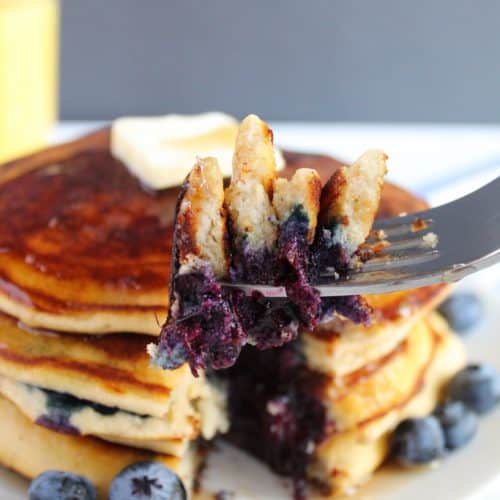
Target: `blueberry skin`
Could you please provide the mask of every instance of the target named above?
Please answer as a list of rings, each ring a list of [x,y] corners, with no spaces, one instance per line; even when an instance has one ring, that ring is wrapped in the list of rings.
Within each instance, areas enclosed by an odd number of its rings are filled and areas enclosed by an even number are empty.
[[[67,472],[57,471],[46,471],[33,480],[28,491],[29,500],[96,500],[97,496],[96,489],[87,478]]]
[[[460,401],[447,401],[441,405],[436,409],[434,414],[441,424],[444,433],[445,441],[445,445],[448,450],[454,450],[462,447],[468,443],[476,434],[478,426],[478,416]]]
[[[472,293],[455,293],[442,303],[438,311],[446,318],[452,329],[459,333],[466,333],[483,319],[484,315],[484,308],[482,303],[478,296]]]
[[[494,368],[486,364],[471,364],[460,371],[453,377],[445,389],[445,393],[448,399],[461,401],[470,409],[478,414],[483,414],[491,410],[500,399],[500,375]]]
[[[406,466],[410,465],[425,464],[437,459],[443,456],[445,452],[445,439],[443,431],[439,422],[435,416],[428,416],[424,418],[413,418],[402,421],[395,429],[391,437],[391,453],[393,458],[399,463]]]
[[[181,480],[173,471],[161,464],[156,462],[141,462],[131,465],[123,469],[113,480],[109,489],[109,500],[186,500],[187,497],[185,489]]]

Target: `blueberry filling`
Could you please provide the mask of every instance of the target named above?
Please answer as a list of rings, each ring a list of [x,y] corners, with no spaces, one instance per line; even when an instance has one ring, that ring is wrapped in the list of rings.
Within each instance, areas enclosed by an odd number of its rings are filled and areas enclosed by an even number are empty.
[[[68,434],[79,435],[81,431],[71,423],[71,416],[75,413],[85,408],[90,408],[101,415],[106,416],[111,416],[120,411],[129,413],[114,407],[110,407],[93,402],[88,400],[76,398],[76,397],[66,393],[62,393],[29,385],[26,386],[30,389],[40,391],[45,394],[46,398],[45,407],[45,412],[36,419],[37,424],[55,431]]]
[[[175,369],[188,362],[195,377],[199,369],[206,369],[210,367],[217,369],[225,368],[234,364],[245,341],[245,336],[237,316],[233,315],[231,302],[232,296],[229,292],[225,292],[217,282],[209,265],[202,265],[195,271],[176,275],[173,284],[176,302],[168,322],[163,327],[160,340],[154,362],[161,367],[168,369]]]
[[[330,269],[336,272],[341,278],[348,271],[351,259],[341,245],[334,243],[334,238],[336,222],[332,223],[327,230],[323,225],[316,232],[316,239],[310,247],[307,242],[307,232],[309,224],[309,219],[301,206],[297,206],[282,227],[278,244],[278,254],[280,274],[278,281],[285,284],[289,300],[294,306],[302,326],[308,329],[313,329],[320,322],[326,320],[336,312],[356,323],[368,324],[370,320],[371,310],[361,296],[329,297],[321,299],[313,285],[320,280],[318,269]]]
[[[349,255],[343,247],[337,241],[335,237],[339,226],[338,222],[335,219],[326,224],[319,226],[316,231],[316,236],[313,245],[312,251],[315,256],[316,265],[316,269],[330,269],[337,272],[340,276],[348,270],[351,260]]]
[[[227,376],[229,387],[229,406],[232,425],[229,435],[233,441],[267,463],[278,473],[293,479],[296,499],[305,498],[306,482],[306,469],[316,447],[328,434],[332,427],[332,423],[328,421],[325,408],[319,395],[325,380],[322,375],[308,370],[300,350],[300,344],[298,340],[279,348],[260,352],[255,347],[249,346],[245,347],[235,365],[220,375]]]
[[[239,245],[233,248],[232,257],[232,262],[229,274],[231,280],[235,282],[244,282],[266,284],[274,284],[276,275],[275,260],[275,256],[265,248],[257,250],[251,248],[246,238],[244,238]],[[231,233],[229,228],[229,235]]]
[[[297,205],[281,227],[276,250],[273,254],[264,248],[257,250],[251,249],[246,238],[236,244],[229,222],[229,242],[233,242],[229,278],[234,281],[274,284],[284,286],[287,292],[287,300],[268,299],[257,293],[247,296],[238,291],[223,289],[217,281],[210,264],[201,262],[187,272],[179,268],[176,241],[174,245],[171,296],[172,301],[168,320],[162,329],[159,342],[153,358],[154,363],[165,369],[175,369],[187,362],[196,377],[199,370],[228,368],[234,364],[246,342],[255,345],[261,350],[280,346],[296,338],[300,327],[311,330],[321,321],[337,312],[358,323],[369,323],[371,310],[360,296],[321,299],[313,285],[319,281],[318,267],[333,266],[339,275],[344,275],[348,267],[349,258],[340,246],[333,243],[334,226],[329,229],[321,228],[312,246],[308,244],[309,218],[302,205]],[[174,236],[182,244],[183,233],[180,229]]]
[[[233,292],[232,297],[235,312],[246,335],[249,342],[255,345],[261,350],[280,346],[296,338],[298,333],[299,323],[297,319],[293,308],[289,301],[269,300],[258,293],[246,297],[243,293]]]
[[[319,294],[312,286],[310,282],[311,274],[314,268],[313,255],[310,251],[307,240],[309,225],[309,218],[301,206],[297,206],[286,222],[282,225],[278,242],[277,256],[279,264],[278,271],[281,275],[278,280],[285,285],[288,298],[296,308],[297,314],[302,324],[307,328],[311,329],[315,327],[320,319],[321,307],[321,300]]]

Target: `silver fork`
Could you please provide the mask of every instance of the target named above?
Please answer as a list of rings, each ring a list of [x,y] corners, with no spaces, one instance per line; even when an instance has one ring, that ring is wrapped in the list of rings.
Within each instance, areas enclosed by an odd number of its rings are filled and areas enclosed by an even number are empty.
[[[350,271],[346,278],[336,279],[328,269],[321,270],[321,280],[313,286],[325,297],[359,294],[375,294],[420,287],[438,283],[448,283],[455,282],[476,271],[500,262],[500,176],[490,183],[466,196],[441,206],[409,215],[400,216],[376,221],[366,244],[383,248],[357,269]],[[268,297],[278,298],[287,296],[283,287],[242,283],[223,283],[224,286],[240,288],[248,292],[257,291]]]

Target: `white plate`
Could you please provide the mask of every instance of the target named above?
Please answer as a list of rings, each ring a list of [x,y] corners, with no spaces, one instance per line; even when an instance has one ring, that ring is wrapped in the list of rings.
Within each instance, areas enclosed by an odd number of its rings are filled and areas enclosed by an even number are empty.
[[[435,467],[409,470],[386,466],[379,470],[370,482],[349,498],[357,500],[500,500],[500,408],[481,419],[478,435],[467,447],[452,454]],[[289,485],[282,479],[274,475],[263,465],[251,457],[227,444],[222,444],[212,454],[205,474],[204,489],[214,491],[223,489],[235,492],[238,500],[262,499],[287,500],[291,498]],[[485,320],[465,338],[470,361],[487,361],[500,371],[500,265],[468,278],[458,286],[459,290],[472,289],[481,296],[486,308]],[[13,473],[0,467],[0,499],[25,500],[29,482]],[[454,198],[449,188],[431,193],[431,201],[438,203]]]

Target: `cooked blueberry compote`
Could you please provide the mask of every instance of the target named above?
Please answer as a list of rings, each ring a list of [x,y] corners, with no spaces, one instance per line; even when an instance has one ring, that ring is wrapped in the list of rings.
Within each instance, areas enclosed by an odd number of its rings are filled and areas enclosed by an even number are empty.
[[[316,447],[327,435],[332,426],[327,417],[326,410],[321,401],[319,393],[324,383],[323,375],[307,370],[303,356],[300,351],[300,341],[296,340],[287,344],[280,348],[260,352],[254,347],[246,345],[235,365],[220,375],[227,376],[229,387],[229,407],[232,424],[231,437],[237,444],[268,463],[276,472],[294,480],[296,500],[305,498],[306,484],[306,469]]]
[[[97,496],[96,489],[87,478],[68,472],[50,470],[43,473],[34,479],[29,488],[28,493],[29,500],[96,500]]]
[[[286,222],[281,227],[277,247],[278,268],[279,277],[278,281],[285,284],[287,296],[296,309],[300,320],[303,325],[310,329],[314,328],[320,319],[321,309],[321,299],[318,292],[313,287],[310,282],[311,276],[315,268],[314,256],[310,251],[307,239],[309,228],[309,219],[302,206],[296,206]]]
[[[339,226],[339,222],[334,219],[325,224],[319,226],[316,232],[316,237],[313,246],[313,252],[315,256],[315,260],[318,269],[328,269],[332,272],[336,272],[340,275],[348,270],[351,260],[349,253],[346,250],[338,241],[335,237],[337,230]]]
[[[216,280],[210,265],[202,265],[195,271],[176,275],[172,285],[176,293],[176,303],[169,320],[162,329],[161,336],[154,362],[163,368],[174,369],[188,361],[195,376],[198,370],[210,367],[217,369],[224,368],[232,365],[236,359],[245,340],[245,336],[237,317],[233,314],[230,294],[222,289]]]
[[[244,237],[239,243],[233,243],[232,248],[232,262],[229,271],[230,279],[234,282],[242,281],[245,282],[265,284],[266,283],[273,283],[276,275],[275,256],[265,248],[257,249],[252,248]],[[231,235],[231,224],[228,220],[228,231]]]
[[[186,500],[187,496],[182,482],[177,475],[172,470],[157,462],[140,462],[129,466],[122,470],[113,480],[109,489],[109,500],[131,500],[135,499],[140,500]]]

